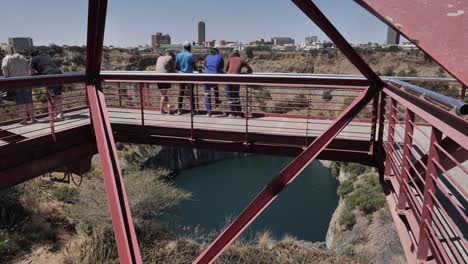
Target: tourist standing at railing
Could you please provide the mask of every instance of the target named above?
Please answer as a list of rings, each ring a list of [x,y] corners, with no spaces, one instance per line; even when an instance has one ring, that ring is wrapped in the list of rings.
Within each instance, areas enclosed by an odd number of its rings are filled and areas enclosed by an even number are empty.
[[[219,50],[215,48],[212,48],[209,55],[206,58],[204,63],[205,65],[205,73],[214,74],[218,74],[223,73],[224,63],[223,56],[219,54]],[[212,113],[211,96],[211,88],[213,88],[215,99],[215,107],[221,104],[219,97],[219,89],[217,84],[204,84],[204,95],[205,107],[207,111],[207,116],[211,117]]]
[[[179,73],[193,73],[196,64],[194,55],[191,52],[191,48],[192,46],[190,42],[186,41],[183,46],[184,49],[176,56],[176,68]],[[195,108],[195,101],[193,93],[194,89],[194,84],[184,84],[180,84],[178,100],[178,105],[177,114],[180,115],[184,112],[182,108],[183,106],[184,95],[189,95],[191,99],[190,102],[190,108],[193,112],[195,111],[194,106]]]
[[[229,84],[225,86],[226,92],[226,96],[228,99],[228,103],[230,110],[229,117],[238,116],[243,116],[240,98],[240,85]],[[253,71],[251,67],[240,57],[239,51],[234,51],[231,55],[227,63],[226,70],[227,74],[240,74],[243,68],[247,68],[247,73],[252,73]]]
[[[9,46],[6,49],[6,56],[2,61],[2,67],[3,73],[5,78],[11,77],[29,76],[29,64],[27,60],[21,55],[16,52],[13,47]],[[20,123],[22,124],[26,124],[29,117],[33,123],[37,122],[34,116],[33,102],[32,97],[32,88],[28,87],[29,88],[19,88],[15,90],[16,100],[17,107],[19,112],[22,119]]]
[[[176,72],[175,67],[175,57],[174,53],[170,52],[166,52],[164,56],[160,56],[157,61],[156,66],[156,72],[159,73],[174,73]],[[168,96],[167,95],[168,91],[171,87],[171,83],[158,83],[158,89],[159,89],[161,93],[160,108],[160,113],[163,114],[170,113],[171,109]],[[164,110],[165,106],[167,109],[167,111]]]
[[[62,72],[52,59],[47,54],[41,53],[36,50],[31,53],[32,58],[30,64],[31,71],[31,75],[45,75],[62,74]],[[63,111],[63,98],[62,94],[63,86],[61,84],[57,85],[49,86],[48,89],[50,91],[53,101],[54,111],[56,114],[55,118],[60,119],[64,118]]]

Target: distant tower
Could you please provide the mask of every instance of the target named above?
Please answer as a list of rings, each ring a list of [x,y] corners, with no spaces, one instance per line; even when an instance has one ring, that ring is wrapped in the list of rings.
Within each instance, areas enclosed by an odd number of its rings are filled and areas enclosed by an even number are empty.
[[[204,45],[205,40],[206,36],[205,29],[205,22],[201,21],[198,24],[198,45]]]
[[[398,45],[400,41],[400,34],[392,28],[390,27],[388,27],[387,36],[387,40],[386,44],[393,45]]]

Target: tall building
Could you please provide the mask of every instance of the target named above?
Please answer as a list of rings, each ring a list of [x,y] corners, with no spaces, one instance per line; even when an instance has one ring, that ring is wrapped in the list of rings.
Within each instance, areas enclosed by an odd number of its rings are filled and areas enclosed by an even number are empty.
[[[318,36],[310,36],[305,38],[305,43],[307,46],[311,46],[318,42]]]
[[[278,45],[280,46],[288,44],[295,44],[295,40],[291,38],[287,37],[275,37],[271,38],[271,43],[272,41],[273,45]]]
[[[392,28],[390,27],[388,27],[387,35],[387,39],[386,44],[393,45],[398,45],[400,41],[400,34]]]
[[[28,37],[12,37],[14,38],[9,38],[9,45],[14,47],[16,49],[20,49],[33,48],[33,42],[32,38]]]
[[[206,39],[205,22],[201,21],[198,24],[198,45],[204,45],[205,39]]]
[[[163,35],[161,32],[158,32],[152,35],[151,47],[152,46],[154,48],[158,48],[162,45],[170,45],[171,43],[171,39],[170,35],[166,34]]]

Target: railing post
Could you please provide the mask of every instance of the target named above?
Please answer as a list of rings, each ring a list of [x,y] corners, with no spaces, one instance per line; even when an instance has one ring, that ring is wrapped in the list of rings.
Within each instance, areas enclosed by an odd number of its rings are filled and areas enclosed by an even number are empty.
[[[425,231],[426,228],[431,229],[432,217],[431,210],[432,210],[434,203],[432,195],[436,196],[436,183],[435,181],[438,177],[438,171],[434,162],[439,162],[440,158],[439,156],[439,152],[435,144],[441,145],[442,137],[442,133],[436,128],[432,126],[432,130],[430,142],[429,153],[427,163],[427,169],[425,177],[424,195],[422,209],[421,219],[419,224],[420,228],[418,243],[417,256],[417,260],[422,262],[426,260],[429,250],[429,238]]]
[[[144,83],[140,83],[140,90],[139,88],[140,96],[140,102],[141,116],[141,120],[142,126],[145,126],[144,117],[144,105],[145,103],[143,91],[144,87]]]
[[[391,101],[390,107],[390,111],[389,124],[387,141],[386,156],[385,166],[384,177],[390,177],[391,175],[391,165],[393,152],[394,138],[396,119],[396,113],[397,101],[392,98]]]
[[[378,102],[379,97],[380,96],[376,95],[373,100],[372,106],[371,117],[371,130],[370,139],[369,154],[372,156],[374,156],[375,152],[375,147],[376,131],[377,133],[376,127],[377,129],[377,120],[379,101]]]
[[[308,88],[307,103],[307,111],[306,124],[305,147],[309,146],[308,145],[308,133],[309,125],[310,111],[311,105],[310,107],[311,99],[311,93],[310,95],[311,88]]]
[[[198,83],[196,83],[195,86],[195,103],[194,110],[198,110],[199,108],[199,100],[198,87]],[[193,91],[192,92],[193,94]]]
[[[188,84],[188,85],[190,92],[190,104],[189,102],[190,108],[190,122],[191,126],[190,133],[190,139],[193,143],[194,139],[194,132],[193,134],[194,128],[194,89],[193,84]]]
[[[121,83],[119,83],[121,82],[117,83],[118,87],[118,94],[119,106],[122,107],[122,103],[121,92]]]
[[[380,92],[380,107],[379,111],[378,130],[378,137],[377,135],[378,141],[378,145],[377,143],[378,151],[378,155],[376,156],[380,157],[382,153],[383,143],[383,137],[385,121],[386,105],[386,95],[384,92]]]
[[[244,119],[245,117],[245,140],[244,145],[247,146],[249,145],[248,132],[249,134],[248,125],[248,119],[249,119],[248,115],[248,111],[249,103],[248,104],[249,98],[249,86],[246,86],[245,89],[246,93],[245,100]]]
[[[401,177],[399,182],[400,188],[398,197],[397,210],[401,212],[405,209],[407,200],[407,191],[405,191],[406,187],[405,187],[409,180],[409,174],[411,151],[413,140],[414,126],[415,114],[408,109],[407,111],[405,129],[404,147],[401,173]]]
[[[54,120],[55,108],[52,101],[52,97],[50,93],[50,91],[48,87],[46,87],[47,101],[48,105],[48,109],[50,128],[52,137],[56,143],[56,137],[55,133]]]

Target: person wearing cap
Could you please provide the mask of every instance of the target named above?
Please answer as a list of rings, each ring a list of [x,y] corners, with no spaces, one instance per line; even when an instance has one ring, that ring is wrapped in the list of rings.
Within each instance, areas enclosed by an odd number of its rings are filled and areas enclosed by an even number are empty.
[[[225,87],[226,92],[226,96],[228,100],[228,104],[230,109],[230,117],[242,116],[242,110],[240,98],[240,86],[238,85],[230,84]],[[236,49],[231,55],[227,63],[226,70],[227,74],[240,74],[243,68],[247,68],[247,73],[252,73],[253,71],[251,67],[240,57],[240,53]]]
[[[176,57],[176,68],[179,73],[193,73],[196,66],[195,62],[195,58],[191,51],[192,44],[186,40],[183,45],[183,49]],[[178,99],[178,103],[177,114],[180,115],[182,114],[183,108],[182,110],[184,95],[192,95],[194,88],[194,84],[180,84],[179,94]],[[195,104],[195,100],[194,96],[191,96],[190,107],[191,111],[194,111]]]
[[[22,55],[18,54],[12,46],[8,46],[6,49],[6,55],[2,61],[2,70],[5,78],[13,77],[28,76],[29,74],[29,64],[27,60]],[[33,123],[37,122],[34,116],[34,112],[32,94],[32,89],[29,87],[23,87],[15,90],[15,96],[16,102],[20,116],[22,117],[21,124],[27,124],[27,118],[30,118]]]
[[[219,54],[219,50],[215,48],[212,48],[209,55],[205,58],[205,73],[214,74],[218,74],[223,73],[224,63],[223,56]],[[221,102],[219,98],[219,90],[217,84],[204,84],[204,95],[205,107],[207,111],[207,116],[211,117],[212,112],[211,97],[211,87],[214,91],[215,101],[215,107],[217,107]]]

